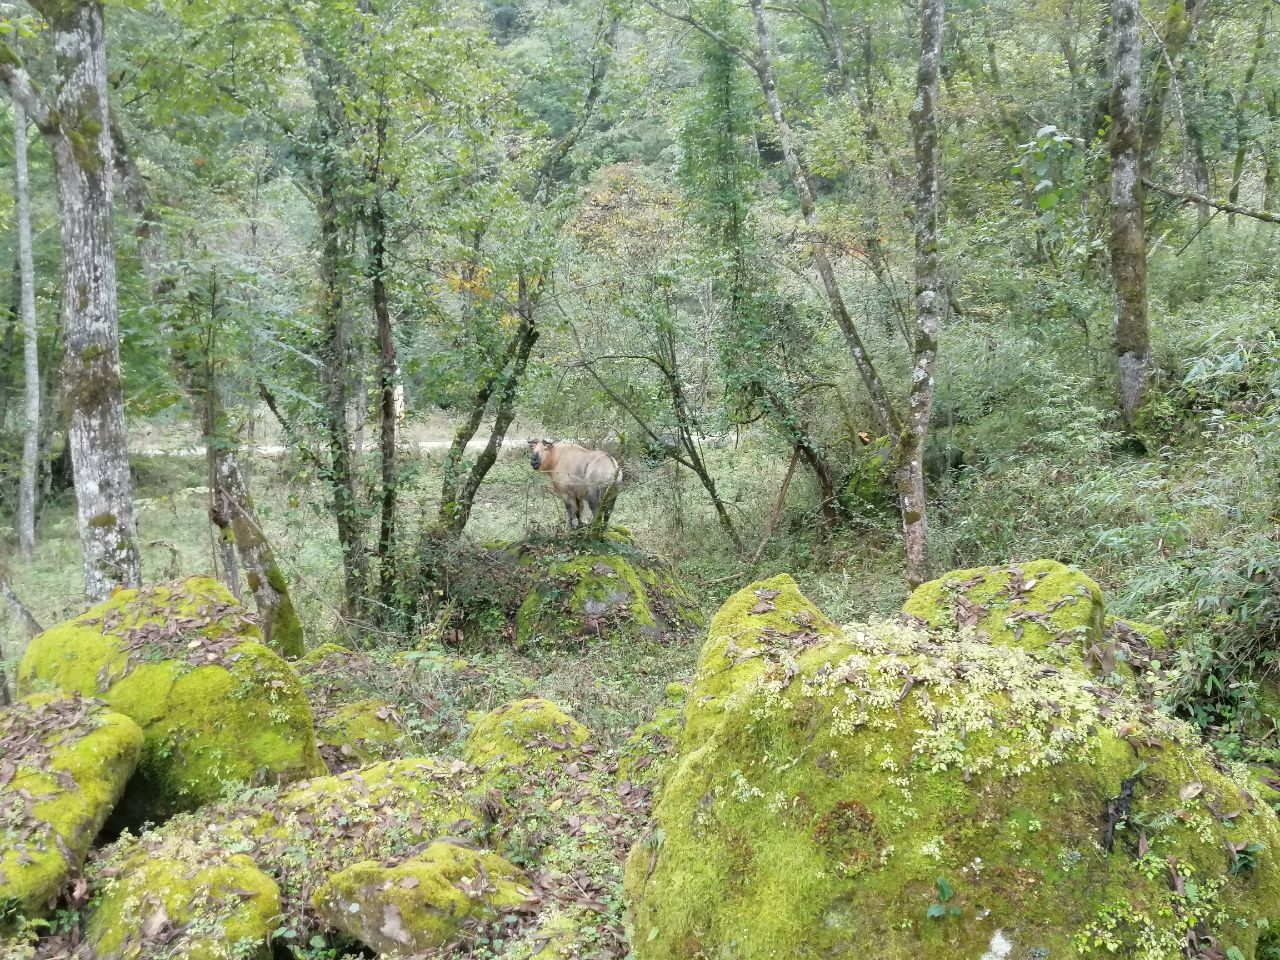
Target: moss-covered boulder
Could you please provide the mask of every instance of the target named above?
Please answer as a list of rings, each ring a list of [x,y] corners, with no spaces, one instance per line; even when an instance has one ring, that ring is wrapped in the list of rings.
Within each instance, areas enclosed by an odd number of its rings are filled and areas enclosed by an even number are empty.
[[[516,642],[523,646],[556,645],[602,639],[626,641],[631,639],[664,640],[701,620],[695,605],[669,569],[651,558],[631,552],[591,552],[544,563],[516,615]]]
[[[92,842],[118,800],[142,753],[143,733],[131,719],[106,709],[100,702],[72,696],[42,694],[27,697],[0,712],[0,935],[15,918],[43,916],[68,876],[80,867]]]
[[[131,718],[144,732],[143,758],[121,805],[121,823],[132,824],[195,808],[220,796],[229,784],[285,783],[323,771],[312,723],[312,714],[296,675],[278,655],[262,644],[260,633],[245,611],[221,585],[209,578],[193,578],[139,590],[124,590],[80,616],[33,638],[17,670],[20,691],[51,689],[101,698],[110,708]]]
[[[841,635],[839,628],[816,609],[801,592],[794,579],[784,574],[753,584],[730,597],[712,619],[707,641],[702,648],[686,709],[686,721],[681,740],[683,750],[693,749],[714,728],[723,712],[753,679],[793,670],[796,656],[807,649]]]
[[[589,737],[589,732],[554,703],[541,698],[528,698],[506,704],[480,716],[467,739],[464,754],[465,760],[477,767],[502,768],[517,768],[529,772],[550,769],[566,762],[566,758],[573,756]]]
[[[295,665],[314,714],[316,735],[321,755],[330,773],[337,773],[404,756],[412,756],[419,751],[396,705],[384,696],[375,695],[386,687],[389,671],[367,654],[333,643],[326,643],[310,651]]]
[[[1000,567],[983,567],[953,572],[917,587],[903,606],[904,613],[934,627],[969,629],[987,636],[993,643],[1061,653],[1065,663],[1091,663],[1110,671],[1113,659],[1105,648],[1103,597],[1097,584],[1083,572],[1050,559]]]
[[[1200,954],[1257,960],[1274,955],[1280,923],[1280,820],[1253,795],[1248,775],[1206,751],[1189,727],[1152,709],[1120,675],[1104,683],[1083,667],[1083,649],[1072,667],[1047,645],[1001,645],[975,630],[892,622],[850,627],[762,650],[718,680],[715,716],[703,718],[700,736],[683,740],[677,767],[657,797],[652,834],[632,849],[625,878],[634,953],[641,960],[720,956],[740,958],[993,958],[1118,957],[1169,960]],[[1090,630],[1095,596],[1086,588],[1075,625]],[[749,587],[728,602],[732,609],[755,606],[761,586]],[[795,598],[790,608],[820,622],[819,612]],[[701,669],[694,689],[712,679]]]
[[[404,752],[409,735],[394,704],[374,697],[339,707],[330,714],[317,719],[316,731],[322,757],[331,772],[336,773],[395,758]]]
[[[279,886],[284,927],[303,944],[319,927],[310,903],[313,891],[333,875],[359,862],[403,857],[436,838],[482,832],[484,816],[472,800],[478,795],[478,777],[462,761],[421,757],[391,761],[337,775],[320,777],[285,788],[261,788],[190,814],[182,814],[136,837],[128,835],[93,856],[86,871],[95,886],[115,875],[141,850],[154,857],[198,862],[228,852],[245,854]]]
[[[416,856],[386,864],[371,860],[356,864],[332,877],[313,895],[313,905],[320,917],[333,929],[352,937],[381,954],[418,954],[430,951],[511,913],[527,909],[534,894],[519,870],[501,857],[452,842],[433,842]]]
[[[246,856],[213,850],[192,851],[174,850],[158,855],[140,848],[109,876],[99,875],[96,894],[86,921],[86,940],[96,960],[132,960],[143,957],[182,957],[188,960],[251,960],[270,957],[268,938],[280,916],[281,898],[277,885]]]

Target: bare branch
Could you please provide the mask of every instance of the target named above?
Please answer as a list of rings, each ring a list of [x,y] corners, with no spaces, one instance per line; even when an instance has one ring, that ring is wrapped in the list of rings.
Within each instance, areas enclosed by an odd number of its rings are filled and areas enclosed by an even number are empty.
[[[1217,201],[1201,195],[1174,190],[1155,183],[1149,179],[1144,177],[1142,181],[1145,186],[1169,197],[1184,203],[1203,204],[1231,214],[1238,214],[1269,223],[1280,223],[1280,214],[1263,210],[1257,210],[1240,206],[1233,203]]]
[[[46,133],[50,132],[50,107],[27,72],[21,58],[12,45],[6,42],[0,42],[0,81],[6,85],[13,100],[20,104],[40,130]]]

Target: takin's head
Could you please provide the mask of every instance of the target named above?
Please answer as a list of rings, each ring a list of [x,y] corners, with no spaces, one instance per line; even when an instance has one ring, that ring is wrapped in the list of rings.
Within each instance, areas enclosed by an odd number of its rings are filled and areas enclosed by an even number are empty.
[[[530,461],[532,468],[536,470],[540,469],[543,461],[555,446],[554,441],[546,439],[539,440],[529,440],[528,442],[530,449]]]

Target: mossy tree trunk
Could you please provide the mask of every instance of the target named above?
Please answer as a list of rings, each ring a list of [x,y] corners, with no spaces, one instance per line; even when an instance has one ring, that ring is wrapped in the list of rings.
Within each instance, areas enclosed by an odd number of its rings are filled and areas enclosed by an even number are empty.
[[[520,322],[502,357],[500,366],[479,387],[474,397],[469,418],[456,432],[445,462],[441,501],[438,516],[440,528],[453,539],[460,536],[469,520],[478,488],[496,460],[507,430],[515,417],[515,402],[532,350],[540,335],[536,320],[536,309],[540,285],[536,290],[522,273],[518,279],[518,307]],[[485,446],[473,464],[464,471],[466,448],[492,405],[494,414],[494,423]]]
[[[369,268],[372,301],[376,322],[380,361],[379,368],[380,403],[380,522],[376,554],[378,562],[380,600],[385,611],[393,608],[396,574],[394,560],[396,537],[396,517],[398,493],[397,440],[399,409],[397,399],[398,377],[397,351],[392,327],[386,282],[386,217],[380,192],[372,201],[368,222]],[[385,118],[380,118],[378,125],[379,158],[385,141],[386,125]],[[380,190],[379,172],[376,166],[372,178],[375,190]]]
[[[916,165],[915,218],[915,299],[916,307],[913,368],[909,412],[897,449],[897,483],[907,561],[907,581],[914,588],[928,579],[927,520],[923,461],[925,446],[931,424],[942,293],[940,275],[939,238],[939,209],[940,205],[938,103],[944,17],[944,0],[922,0],[921,11],[922,45],[917,77],[917,94],[910,118]]]
[[[1273,91],[1266,97],[1266,109],[1272,133],[1271,137],[1263,139],[1262,148],[1264,163],[1264,188],[1263,211],[1273,212],[1280,208],[1280,145],[1277,141],[1280,136],[1280,91]]]
[[[0,50],[0,76],[50,145],[58,187],[63,265],[62,318],[65,356],[63,371],[69,421],[68,438],[74,474],[86,594],[92,600],[104,599],[115,587],[140,585],[141,561],[137,545],[121,381],[113,219],[113,145],[109,130],[106,47],[102,5],[96,0],[38,0],[33,4],[48,22],[56,81],[52,95],[41,91],[24,68],[20,56],[6,43]]]
[[[35,547],[35,525],[41,406],[41,392],[37,321],[35,304],[28,166],[27,117],[21,103],[14,102],[16,197],[23,339],[25,409],[17,518],[20,552],[24,559],[32,559]]]
[[[188,401],[193,416],[200,420],[208,467],[210,495],[209,518],[218,532],[229,587],[239,600],[239,577],[234,565],[237,557],[252,593],[267,644],[283,656],[293,658],[303,654],[306,639],[285,579],[259,520],[240,461],[240,439],[221,400],[213,356],[213,343],[206,337],[185,335],[160,321],[169,346],[171,368]],[[158,302],[174,290],[175,277],[161,275],[159,217],[150,207],[146,183],[134,164],[123,131],[114,123],[111,129],[125,206],[134,218],[138,257],[153,300]],[[219,325],[217,281],[210,279],[207,329],[216,332]],[[192,311],[204,309],[192,299]],[[192,322],[193,331],[202,325]]]
[[[1269,4],[1264,10],[1260,19],[1251,56],[1243,81],[1243,88],[1236,100],[1235,119],[1236,148],[1233,160],[1232,177],[1227,199],[1228,204],[1237,204],[1250,142],[1248,132],[1249,118],[1246,114],[1246,104],[1258,103],[1262,97],[1255,97],[1251,91],[1262,56],[1267,47],[1268,35],[1272,11]],[[1228,224],[1234,226],[1235,214],[1228,214]]]
[[[1115,345],[1121,407],[1126,424],[1132,428],[1150,385],[1151,369],[1147,308],[1147,271],[1144,214],[1145,193],[1140,170],[1142,154],[1141,79],[1141,27],[1138,0],[1111,0],[1112,38],[1110,240],[1111,265],[1116,302]]]

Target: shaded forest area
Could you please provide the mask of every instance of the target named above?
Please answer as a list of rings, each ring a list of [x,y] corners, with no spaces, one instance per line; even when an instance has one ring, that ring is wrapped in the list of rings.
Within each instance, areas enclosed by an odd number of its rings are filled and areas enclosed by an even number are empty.
[[[225,857],[247,853],[265,892],[241,951],[208,956],[766,957],[801,931],[802,956],[844,956],[846,911],[874,930],[885,956],[1269,959],[1271,787],[1280,798],[1280,5],[1275,0],[33,0],[0,8],[0,933],[13,933],[15,957],[185,955],[206,923],[235,925],[215,902],[180,920],[138,891],[165,885],[137,865],[133,836],[189,884],[197,859],[258,890]],[[1025,807],[1063,807],[1048,835],[1073,839],[1106,822],[1100,870],[1129,842],[1136,875],[1040,933],[978,915],[995,901],[1031,915],[997,870],[967,902],[959,874],[986,847],[941,827],[944,802],[996,767],[1015,779],[1045,764],[1080,782],[1080,812],[1035,793]],[[814,737],[879,736],[872,748],[929,773],[963,770],[963,786],[928,779],[906,800],[846,783],[752,779],[805,744],[769,713],[828,683],[837,651],[861,649],[864,700],[813,719]],[[13,771],[73,748],[55,732],[87,729],[113,799],[75,828],[35,814]],[[540,438],[606,452],[620,466],[613,512],[578,531],[537,464]],[[355,860],[381,861],[377,882],[468,897],[458,928],[410,920],[411,904],[359,930],[338,887]],[[1158,834],[1199,795],[1220,816],[1229,781],[1246,794],[1256,833],[1230,835],[1216,867]],[[768,838],[718,873],[757,820],[698,813],[707,797],[785,805],[817,846],[802,853]],[[799,857],[815,874],[777,914],[736,900],[741,878],[785,884],[760,863]],[[47,826],[70,872],[52,887],[5,893]],[[1059,852],[1002,852],[1009,870],[1030,869],[1049,891],[1075,877]],[[142,678],[163,664],[192,721],[150,714]],[[246,701],[240,729],[192,677],[225,669]],[[314,811],[359,805],[361,837],[314,836]],[[899,744],[873,709],[911,710],[938,736]],[[411,803],[414,841],[361,847]],[[1097,741],[1099,725],[1134,748],[1136,773]],[[1006,726],[1027,735],[988,754],[977,732]],[[268,810],[305,838],[263,834],[253,811]],[[343,775],[379,785],[376,803],[351,800]],[[1020,830],[1020,793],[990,800]],[[834,848],[832,836],[866,835],[866,849]],[[245,692],[273,672],[265,706]],[[1186,900],[1194,876],[1214,905]]]

